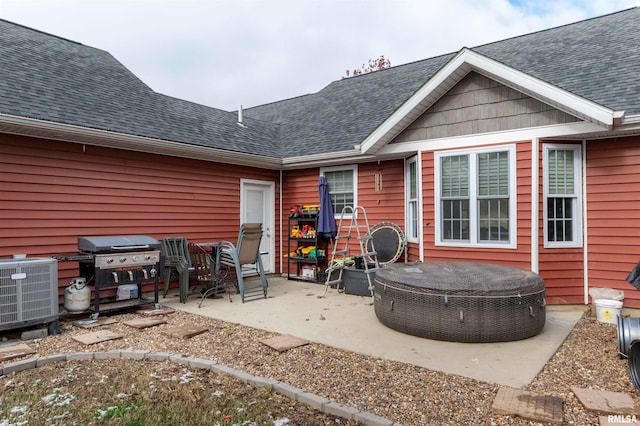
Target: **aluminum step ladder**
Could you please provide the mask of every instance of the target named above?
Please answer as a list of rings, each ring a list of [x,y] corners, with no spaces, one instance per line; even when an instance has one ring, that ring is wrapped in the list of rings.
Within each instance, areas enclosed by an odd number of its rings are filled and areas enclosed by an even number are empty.
[[[331,257],[326,273],[326,277],[325,287],[322,297],[325,296],[329,288],[335,285],[339,291],[343,283],[343,271],[347,266],[347,261],[353,257],[349,254],[354,247],[350,242],[353,237],[357,238],[359,250],[358,255],[362,258],[365,276],[367,277],[368,287],[372,297],[374,293],[373,277],[372,277],[379,268],[378,260],[365,209],[361,206],[345,206],[342,210],[332,250]],[[332,277],[337,270],[338,277]],[[346,224],[345,216],[348,216],[348,224]],[[371,261],[375,266],[369,267]]]

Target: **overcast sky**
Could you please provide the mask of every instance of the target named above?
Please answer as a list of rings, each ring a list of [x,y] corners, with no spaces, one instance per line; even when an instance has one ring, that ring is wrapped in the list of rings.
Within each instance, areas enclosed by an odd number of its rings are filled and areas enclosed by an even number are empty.
[[[248,107],[315,92],[344,76],[347,69],[357,68],[382,54],[395,66],[531,32],[586,19],[640,5],[640,0],[223,0],[0,0],[0,18],[4,19],[108,51],[156,92],[227,110],[236,110],[240,104]]]

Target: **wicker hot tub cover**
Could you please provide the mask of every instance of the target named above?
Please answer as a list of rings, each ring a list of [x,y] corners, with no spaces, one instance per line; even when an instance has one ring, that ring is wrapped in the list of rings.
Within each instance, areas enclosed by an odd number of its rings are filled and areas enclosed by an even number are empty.
[[[422,263],[398,263],[384,267],[376,272],[375,280],[374,309],[379,320],[388,327],[407,334],[433,339],[460,342],[494,342],[518,340],[534,336],[544,328],[546,314],[544,280],[532,271],[498,265],[464,262],[426,262]]]

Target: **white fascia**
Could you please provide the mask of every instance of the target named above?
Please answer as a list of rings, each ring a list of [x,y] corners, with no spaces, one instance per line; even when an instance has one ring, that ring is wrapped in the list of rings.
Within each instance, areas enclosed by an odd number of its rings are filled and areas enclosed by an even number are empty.
[[[378,158],[371,155],[362,155],[360,151],[354,149],[354,150],[315,154],[291,157],[284,158],[282,161],[282,169],[294,169],[302,167],[320,167],[374,161]]]
[[[196,159],[206,161],[226,163],[272,169],[281,169],[281,159],[258,155],[241,153],[186,143],[176,142],[109,131],[9,115],[0,113],[0,131],[7,133],[30,137],[37,137],[74,143],[140,152],[157,154],[183,158]]]
[[[418,150],[430,150],[453,149],[472,146],[478,146],[505,143],[510,143],[516,141],[532,140],[533,137],[538,139],[568,137],[593,133],[602,132],[602,127],[592,123],[586,122],[572,122],[543,127],[509,130],[510,131],[491,132],[480,134],[464,135],[452,137],[424,140],[419,140],[394,144],[388,144],[381,149],[378,153],[379,156],[397,156],[414,152]]]
[[[615,111],[585,99],[472,51],[464,48],[444,66],[380,126],[363,141],[360,148],[362,153],[375,152],[381,148],[379,144],[385,144],[398,133],[398,126],[404,123],[405,127],[427,109],[445,93],[471,71],[475,71],[546,103],[610,130],[624,120],[624,111]],[[416,116],[411,119],[407,122],[406,116]],[[424,100],[431,98],[426,104]]]

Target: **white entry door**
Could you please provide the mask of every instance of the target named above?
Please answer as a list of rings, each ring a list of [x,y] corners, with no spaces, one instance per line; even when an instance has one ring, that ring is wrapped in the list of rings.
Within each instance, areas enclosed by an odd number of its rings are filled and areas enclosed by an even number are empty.
[[[263,235],[260,250],[262,254],[262,261],[266,272],[275,272],[275,266],[274,260],[275,246],[273,231],[275,227],[274,223],[275,193],[275,186],[274,182],[246,179],[241,179],[241,197],[240,201],[241,219],[241,223],[263,223]]]

